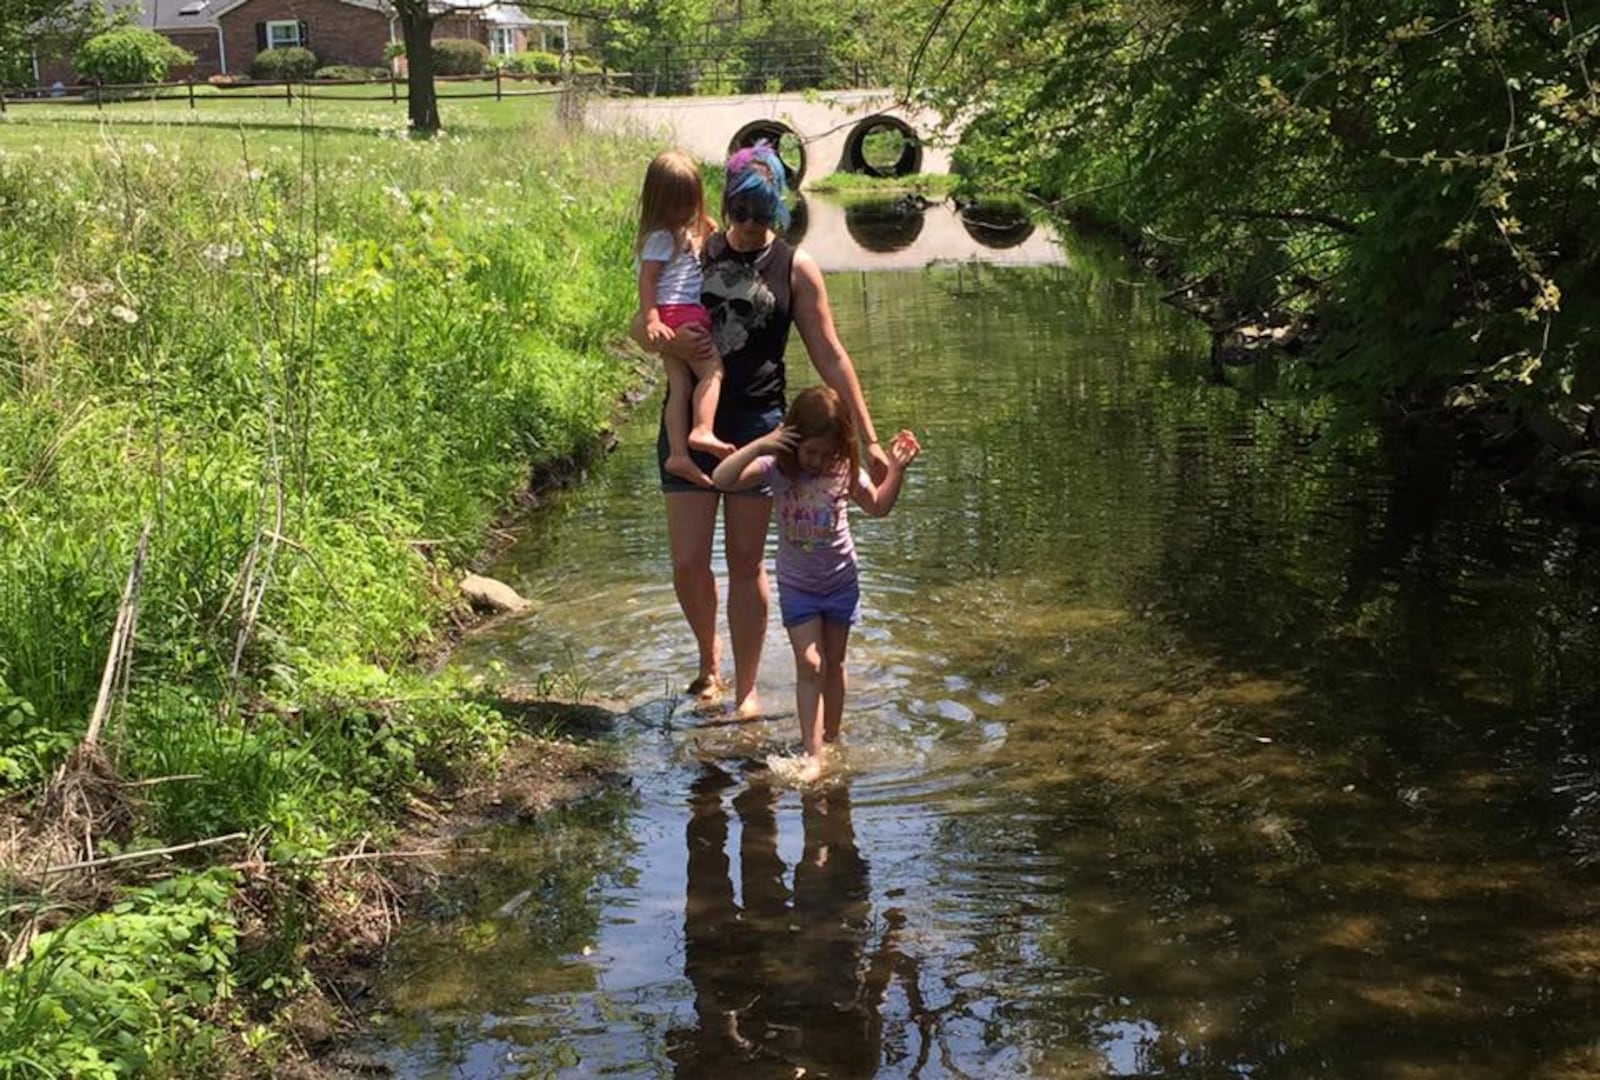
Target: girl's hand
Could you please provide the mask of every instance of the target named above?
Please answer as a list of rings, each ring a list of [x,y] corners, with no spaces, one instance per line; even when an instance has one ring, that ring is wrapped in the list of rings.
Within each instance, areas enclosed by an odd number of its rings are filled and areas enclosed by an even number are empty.
[[[773,454],[795,450],[800,440],[799,435],[795,430],[781,425],[756,441],[762,453]]]
[[[892,468],[903,471],[916,459],[921,449],[919,442],[911,431],[903,429],[897,433],[891,442],[888,452]]]

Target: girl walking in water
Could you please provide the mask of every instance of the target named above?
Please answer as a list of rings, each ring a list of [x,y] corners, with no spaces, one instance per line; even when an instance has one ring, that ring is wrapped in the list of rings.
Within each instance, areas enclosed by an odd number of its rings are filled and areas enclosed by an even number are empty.
[[[656,350],[675,337],[679,328],[694,327],[710,333],[713,321],[701,298],[703,279],[700,261],[703,244],[716,228],[707,213],[699,168],[686,154],[669,150],[657,155],[647,169],[640,200],[640,216],[634,245],[640,310],[647,347]],[[723,364],[713,349],[689,362],[669,355],[665,359],[670,387],[664,416],[668,445],[665,472],[708,489],[712,482],[688,454],[691,449],[722,458],[734,448],[712,432],[723,379]]]
[[[836,741],[840,732],[846,683],[845,658],[850,628],[860,617],[859,573],[846,511],[852,501],[870,516],[883,517],[895,506],[906,470],[921,450],[912,432],[901,430],[889,446],[887,474],[878,485],[860,468],[855,431],[850,411],[835,390],[822,385],[797,394],[780,427],[736,450],[715,467],[713,479],[722,490],[735,491],[769,485],[777,501],[779,541],[776,572],[781,616],[794,650],[797,670],[796,703],[805,757],[799,779],[814,780],[823,772],[823,743]]]

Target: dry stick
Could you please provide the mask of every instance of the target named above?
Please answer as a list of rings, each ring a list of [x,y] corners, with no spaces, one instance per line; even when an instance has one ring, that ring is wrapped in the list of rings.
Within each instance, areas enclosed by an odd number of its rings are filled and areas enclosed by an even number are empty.
[[[129,788],[151,786],[169,782],[186,781],[204,779],[203,774],[194,774],[179,774],[163,776],[133,781],[124,781],[121,786]]]
[[[151,526],[147,521],[141,530],[134,557],[119,606],[114,630],[94,709],[82,745],[92,747],[96,745],[109,707],[110,695],[117,671],[131,646],[131,633],[134,620],[133,614],[147,550]]]
[[[130,852],[46,868],[42,873],[48,875],[83,869],[96,868],[107,865],[167,855],[214,846],[225,843],[249,838],[247,833],[235,833],[174,846]]]

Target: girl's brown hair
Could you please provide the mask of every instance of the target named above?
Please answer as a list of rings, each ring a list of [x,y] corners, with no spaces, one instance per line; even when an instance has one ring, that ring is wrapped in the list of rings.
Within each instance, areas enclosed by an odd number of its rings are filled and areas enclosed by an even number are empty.
[[[848,466],[848,476],[853,480],[860,468],[854,421],[838,393],[826,385],[802,390],[791,403],[783,421],[784,426],[797,434],[797,442],[818,437],[828,437],[834,441],[834,462]],[[786,477],[793,478],[799,473],[799,463],[795,451],[789,450],[776,454],[776,464]]]
[[[703,185],[698,165],[682,151],[668,150],[657,155],[648,166],[641,193],[639,219],[634,248],[635,255],[640,252],[649,233],[660,230],[671,233],[679,250],[691,249],[712,232],[713,225],[706,211]]]

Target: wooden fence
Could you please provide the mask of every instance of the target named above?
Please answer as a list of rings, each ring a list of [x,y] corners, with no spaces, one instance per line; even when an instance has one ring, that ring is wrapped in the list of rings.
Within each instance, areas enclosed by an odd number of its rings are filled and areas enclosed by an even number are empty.
[[[162,101],[185,101],[191,110],[208,103],[242,100],[281,100],[291,106],[299,100],[403,102],[409,97],[406,79],[391,72],[387,80],[231,80],[224,83],[193,79],[152,83],[115,84],[94,82],[69,85],[0,88],[0,114],[17,107],[94,107],[100,110],[123,103]],[[551,96],[568,92],[575,84],[585,89],[601,89],[632,77],[618,73],[582,74],[543,73],[519,74],[496,70],[492,74],[433,77],[440,100],[490,99],[499,100]],[[486,83],[492,81],[493,88],[449,93],[440,87],[455,83]],[[369,87],[372,93],[326,93],[334,87]],[[197,89],[215,89],[217,93],[196,94]]]

